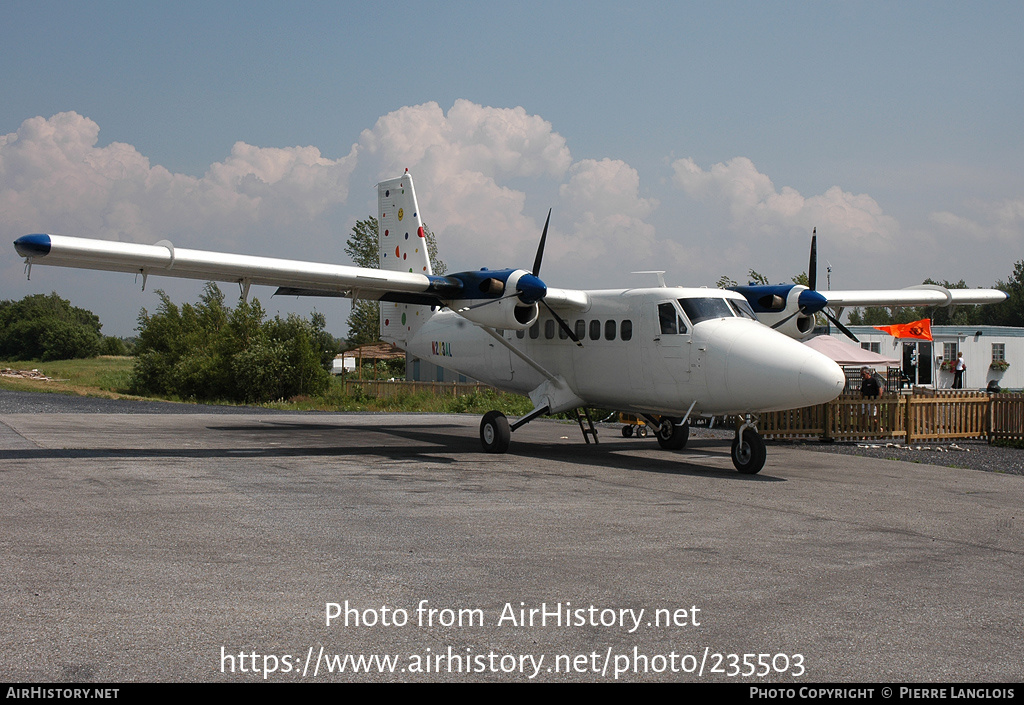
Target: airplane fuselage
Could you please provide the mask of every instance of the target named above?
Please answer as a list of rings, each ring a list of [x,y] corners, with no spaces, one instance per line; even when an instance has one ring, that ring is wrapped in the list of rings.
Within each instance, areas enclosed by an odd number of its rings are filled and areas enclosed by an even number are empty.
[[[498,335],[523,355],[517,355],[482,329],[452,311],[436,312],[408,343],[408,352],[418,358],[476,378],[506,391],[527,394],[543,383],[546,377],[537,367],[560,377],[577,396],[589,405],[682,417],[691,407],[694,414],[744,413],[797,407],[828,401],[840,393],[844,382],[842,371],[833,362],[797,342],[757,322],[739,293],[708,289],[658,287],[638,289],[588,291],[589,307],[562,314],[583,345],[574,345],[553,318],[545,313],[527,330],[498,330]]]

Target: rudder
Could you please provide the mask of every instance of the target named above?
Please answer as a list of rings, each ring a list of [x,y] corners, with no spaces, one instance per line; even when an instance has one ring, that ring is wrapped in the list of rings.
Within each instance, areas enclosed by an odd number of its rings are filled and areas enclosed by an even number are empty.
[[[428,276],[432,274],[428,249],[411,176],[407,171],[403,176],[378,183],[378,215],[379,267],[384,270],[417,273]],[[380,339],[402,346],[430,316],[430,307],[419,305],[380,301]]]

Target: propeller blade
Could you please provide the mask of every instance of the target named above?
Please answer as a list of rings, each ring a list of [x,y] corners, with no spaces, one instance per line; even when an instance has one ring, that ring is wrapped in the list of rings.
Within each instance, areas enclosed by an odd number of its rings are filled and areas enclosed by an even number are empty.
[[[575,342],[578,346],[582,348],[583,344],[564,320],[543,299],[539,300],[550,313],[570,339]]]
[[[812,237],[808,270],[808,274],[809,288],[816,291],[817,252],[816,254],[816,226],[812,232]]]
[[[485,301],[484,302],[460,308],[455,311],[460,312],[475,309],[508,299],[518,297],[520,292],[516,291],[515,292],[496,298]]]
[[[826,310],[822,311],[829,321],[836,325],[844,334],[855,342],[860,343],[859,339],[834,316]]]
[[[796,316],[803,313],[803,309],[801,308],[794,313],[779,321],[771,326],[772,329],[777,329]]]
[[[551,215],[551,210],[549,207],[549,212],[543,229],[542,234],[536,255],[532,273],[535,277],[539,276],[548,228]]]

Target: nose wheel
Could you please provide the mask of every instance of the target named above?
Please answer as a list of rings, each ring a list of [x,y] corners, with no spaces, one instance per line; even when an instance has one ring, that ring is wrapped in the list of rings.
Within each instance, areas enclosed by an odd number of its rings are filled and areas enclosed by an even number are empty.
[[[757,474],[763,467],[766,460],[766,447],[764,441],[753,427],[745,424],[738,431],[731,447],[731,455],[735,468],[742,474]]]

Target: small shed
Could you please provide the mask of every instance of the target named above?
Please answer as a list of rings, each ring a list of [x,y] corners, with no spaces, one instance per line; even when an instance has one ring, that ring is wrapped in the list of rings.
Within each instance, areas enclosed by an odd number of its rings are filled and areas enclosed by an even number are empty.
[[[365,361],[378,361],[405,360],[405,352],[393,344],[381,342],[359,346],[344,352],[335,358],[333,369],[337,375],[342,372],[356,371],[360,379],[362,378],[362,369]]]

